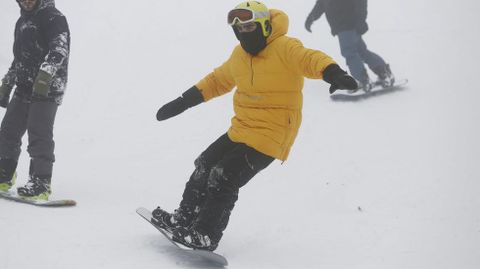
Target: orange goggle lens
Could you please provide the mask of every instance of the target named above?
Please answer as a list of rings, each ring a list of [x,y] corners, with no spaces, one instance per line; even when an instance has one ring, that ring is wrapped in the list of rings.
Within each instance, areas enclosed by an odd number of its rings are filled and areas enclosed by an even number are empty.
[[[245,9],[234,9],[228,13],[228,24],[230,25],[234,25],[237,21],[241,23],[245,23],[249,22],[254,21],[254,15],[253,11]]]

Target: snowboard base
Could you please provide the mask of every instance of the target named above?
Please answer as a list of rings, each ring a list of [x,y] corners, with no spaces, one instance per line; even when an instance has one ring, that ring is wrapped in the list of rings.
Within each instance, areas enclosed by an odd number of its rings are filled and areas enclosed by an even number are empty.
[[[151,224],[156,228],[175,246],[183,251],[202,258],[205,260],[213,263],[220,266],[228,266],[228,261],[223,256],[218,254],[211,251],[194,249],[188,247],[174,241],[173,241],[171,233],[157,226],[151,221],[152,217],[151,211],[145,208],[140,207],[136,211],[139,215]]]
[[[1,191],[0,192],[0,198],[22,203],[45,207],[63,207],[74,206],[76,205],[76,201],[72,200],[33,200],[26,198],[21,197],[15,192],[7,191],[9,192]]]
[[[369,98],[374,96],[378,96],[402,90],[408,83],[408,79],[400,79],[396,81],[394,85],[387,87],[383,87],[379,84],[375,84],[371,90],[367,91],[360,89],[353,93],[335,93],[330,96],[331,100],[336,101],[356,101]]]

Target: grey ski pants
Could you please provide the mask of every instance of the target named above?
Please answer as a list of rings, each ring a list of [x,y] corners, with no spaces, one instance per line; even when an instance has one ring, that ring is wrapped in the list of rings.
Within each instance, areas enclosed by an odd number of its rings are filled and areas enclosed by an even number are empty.
[[[18,161],[21,151],[22,138],[28,130],[28,145],[27,150],[31,158],[30,167],[30,175],[43,176],[51,177],[53,166],[55,160],[54,151],[53,128],[57,110],[59,104],[49,101],[34,101],[32,102],[26,101],[19,97],[14,96],[8,106],[0,127],[0,158],[11,159]]]

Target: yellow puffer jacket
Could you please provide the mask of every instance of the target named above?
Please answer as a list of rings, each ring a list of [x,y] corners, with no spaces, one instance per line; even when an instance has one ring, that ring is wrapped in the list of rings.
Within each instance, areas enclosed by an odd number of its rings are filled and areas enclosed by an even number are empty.
[[[321,79],[326,66],[336,63],[329,56],[319,51],[305,48],[299,40],[285,36],[288,30],[288,17],[284,12],[271,9],[272,34],[267,38],[267,47],[254,57],[246,53],[240,45],[236,46],[228,60],[196,84],[206,101],[226,93],[237,87],[233,100],[235,116],[231,120],[232,124],[228,131],[229,138],[235,142],[244,143],[260,152],[280,160],[286,160],[296,137],[301,123],[303,98],[302,93],[304,77]]]

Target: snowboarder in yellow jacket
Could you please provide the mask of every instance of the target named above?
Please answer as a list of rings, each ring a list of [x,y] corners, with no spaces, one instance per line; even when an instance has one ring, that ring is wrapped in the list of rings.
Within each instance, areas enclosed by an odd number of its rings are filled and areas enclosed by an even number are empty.
[[[173,233],[175,241],[196,249],[215,250],[227,225],[230,214],[238,197],[239,189],[260,171],[268,166],[275,159],[286,160],[296,137],[302,118],[302,91],[304,78],[321,79],[331,84],[330,89],[331,94],[338,89],[352,90],[357,88],[357,82],[340,68],[332,58],[320,51],[305,48],[299,40],[286,36],[288,29],[288,16],[280,10],[270,9],[258,1],[247,1],[236,6],[228,15],[228,23],[232,28],[240,44],[235,47],[229,59],[179,97],[160,108],[156,118],[161,121],[177,115],[189,108],[231,91],[236,87],[233,103],[235,113],[229,130],[208,147],[195,161],[195,170],[186,185],[179,208],[173,213],[169,213],[159,207],[152,212],[155,224]]]

